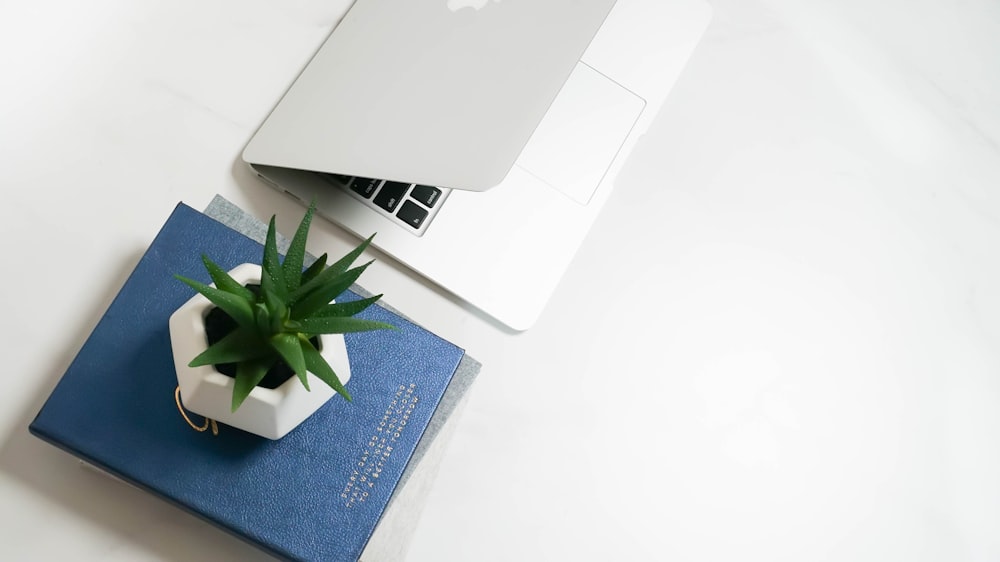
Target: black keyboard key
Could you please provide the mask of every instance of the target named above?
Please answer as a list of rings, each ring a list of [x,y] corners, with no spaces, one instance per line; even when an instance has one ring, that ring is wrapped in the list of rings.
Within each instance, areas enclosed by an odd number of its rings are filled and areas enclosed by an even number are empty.
[[[357,176],[350,186],[352,190],[366,198],[370,198],[375,191],[381,181],[382,180],[377,179],[358,177]]]
[[[380,207],[391,213],[396,209],[410,185],[411,184],[391,181],[386,181],[374,199],[374,203]]]
[[[416,185],[413,189],[410,196],[414,199],[428,207],[433,207],[443,192],[436,187],[424,185]]]
[[[402,221],[418,230],[430,212],[411,201],[407,200],[403,204],[396,216]]]

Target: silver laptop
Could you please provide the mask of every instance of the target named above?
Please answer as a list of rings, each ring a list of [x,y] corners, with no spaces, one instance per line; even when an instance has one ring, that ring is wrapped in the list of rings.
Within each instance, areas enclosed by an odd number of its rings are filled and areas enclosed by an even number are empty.
[[[711,10],[700,0],[544,0],[358,0],[345,3],[343,18],[245,148],[243,157],[266,182],[305,202],[316,198],[319,213],[364,238],[377,231],[375,246],[510,327],[523,331],[535,322],[613,186],[615,176],[639,136],[647,128],[708,23]]]

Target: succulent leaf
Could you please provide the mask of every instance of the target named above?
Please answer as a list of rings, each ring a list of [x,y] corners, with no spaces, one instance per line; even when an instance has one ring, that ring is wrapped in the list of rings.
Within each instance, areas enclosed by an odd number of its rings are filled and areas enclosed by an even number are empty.
[[[328,304],[314,311],[309,318],[339,317],[353,316],[363,311],[380,299],[384,295],[380,294],[372,297],[346,302]]]
[[[342,383],[337,375],[323,357],[309,341],[305,340],[302,344],[302,348],[303,354],[308,370],[342,396],[348,401],[352,401],[352,397]]]
[[[308,282],[325,269],[328,256],[324,253],[302,273],[300,286]]]
[[[396,327],[386,323],[350,317],[330,317],[328,318],[308,318],[300,321],[303,333],[312,335],[321,334],[339,334],[378,330],[383,329],[396,329]]]
[[[270,289],[265,289],[262,285],[261,290],[263,299],[269,315],[269,321],[267,333],[271,334],[275,334],[283,332],[284,322],[287,318],[289,313],[288,309],[283,300],[279,297]]]
[[[261,287],[272,291],[284,300],[288,297],[288,291],[277,249],[276,236],[275,218],[273,215],[270,220],[265,242],[262,267],[262,272]]]
[[[271,337],[269,341],[270,345],[276,350],[298,377],[307,390],[309,390],[307,375],[307,367],[303,356],[302,341],[296,334],[282,333]]]
[[[193,359],[188,366],[193,367],[229,363],[235,363],[251,359],[258,359],[270,353],[265,344],[256,334],[244,329],[236,329],[209,347]]]
[[[370,244],[374,235],[363,242],[356,248],[312,278],[290,294],[288,302],[292,304],[319,286],[323,285],[345,272],[348,268],[364,251]]]
[[[339,274],[347,270],[368,247],[372,241],[375,235],[374,234],[365,240],[349,253],[345,255],[336,262],[330,265],[328,269],[331,269]]]
[[[274,361],[274,357],[266,357],[258,359],[254,359],[237,363],[237,370],[234,385],[231,407],[234,413],[259,383],[266,376],[267,372]]]
[[[184,277],[179,275],[175,277],[189,286],[231,316],[240,326],[249,327],[254,326],[254,316],[251,307],[251,303],[244,298]]]
[[[255,302],[255,296],[251,291],[235,280],[224,270],[203,254],[202,260],[216,287],[221,290],[245,298],[249,304]]]
[[[254,308],[255,316],[255,329],[258,335],[265,337],[271,334],[271,315],[269,310],[265,303],[257,303]]]
[[[318,286],[298,300],[293,303],[291,310],[291,318],[297,320],[307,317],[320,308],[328,304],[354,283],[372,262],[369,262],[361,266],[349,270],[337,276]]]
[[[308,233],[315,210],[315,199],[310,204],[308,209],[301,222],[291,242],[282,265],[286,286],[289,291],[293,291],[299,287],[301,282],[303,263]]]

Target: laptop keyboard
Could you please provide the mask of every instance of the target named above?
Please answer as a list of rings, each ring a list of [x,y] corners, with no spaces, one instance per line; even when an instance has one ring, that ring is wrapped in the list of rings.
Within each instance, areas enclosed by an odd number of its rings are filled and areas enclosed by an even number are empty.
[[[420,236],[425,232],[431,221],[440,209],[451,190],[446,188],[361,177],[356,177],[327,173],[317,173],[324,181],[342,189],[377,212],[413,234]]]

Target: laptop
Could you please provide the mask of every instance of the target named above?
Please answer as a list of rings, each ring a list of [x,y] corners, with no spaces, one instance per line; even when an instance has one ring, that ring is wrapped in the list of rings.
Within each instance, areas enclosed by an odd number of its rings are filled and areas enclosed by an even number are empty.
[[[614,179],[639,137],[646,130],[707,26],[711,11],[702,0],[405,0],[358,0],[344,3],[344,16],[247,145],[242,158],[270,185],[303,202],[316,201],[318,213],[363,238],[377,232],[374,245],[433,282],[515,330],[526,330],[537,320],[614,185]]]

